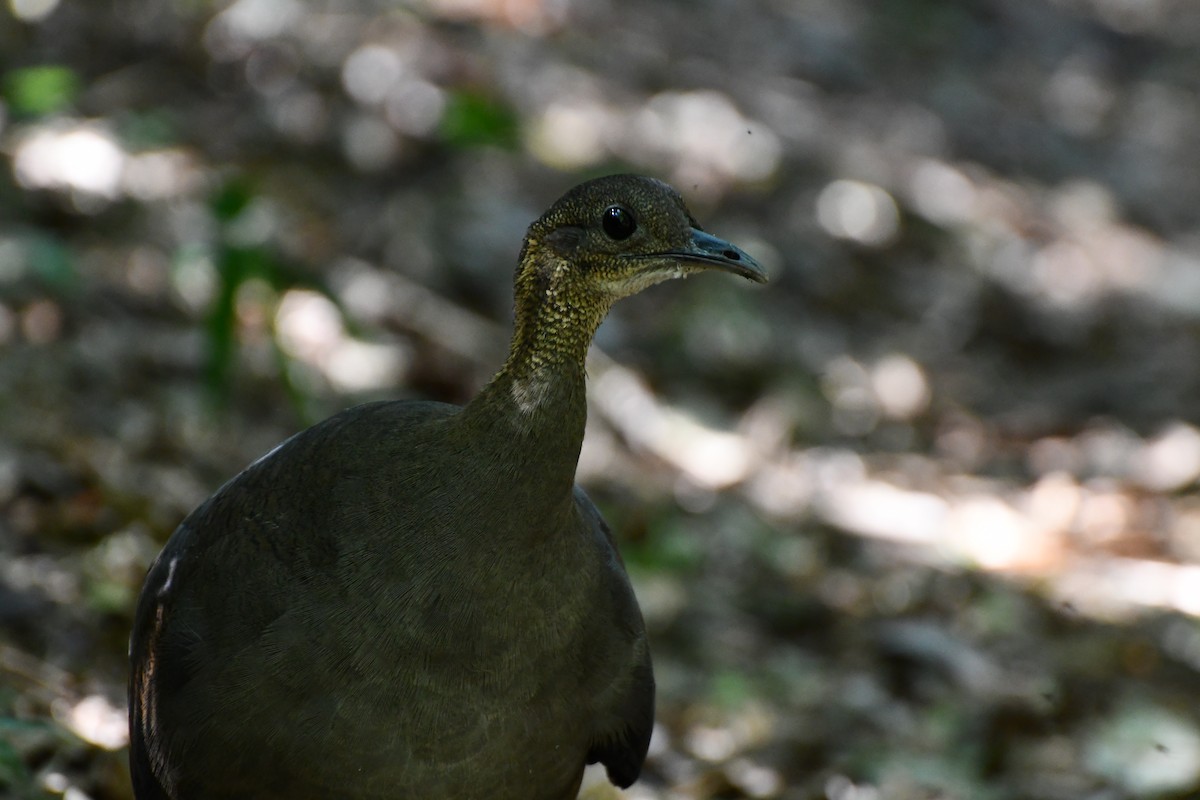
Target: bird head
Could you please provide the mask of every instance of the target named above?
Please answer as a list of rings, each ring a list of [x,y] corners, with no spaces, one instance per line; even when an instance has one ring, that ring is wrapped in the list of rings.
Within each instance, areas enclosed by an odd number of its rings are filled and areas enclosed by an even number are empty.
[[[702,230],[691,215],[677,191],[661,181],[633,175],[614,175],[586,182],[569,191],[529,228],[521,263],[537,273],[525,276],[541,288],[609,304],[659,282],[705,270],[727,271],[760,283],[768,280],[764,268],[739,248]]]
[[[585,182],[570,190],[530,226],[524,242],[516,279],[516,322],[510,359],[511,371],[566,359],[581,365],[594,332],[614,302],[657,283],[704,270],[722,270],[762,283],[768,280],[764,268],[739,248],[700,229],[677,192],[666,184],[650,178],[628,175],[614,175]]]

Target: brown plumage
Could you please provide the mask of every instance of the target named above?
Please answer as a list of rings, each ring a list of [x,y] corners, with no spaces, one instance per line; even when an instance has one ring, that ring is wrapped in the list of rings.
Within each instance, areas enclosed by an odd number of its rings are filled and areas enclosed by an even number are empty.
[[[584,183],[561,198],[528,230],[516,279],[516,326],[508,360],[486,388],[465,408],[433,403],[387,402],[354,407],[296,435],[240,473],[183,521],[152,567],[140,596],[131,643],[131,766],[138,799],[409,798],[416,800],[567,800],[574,798],[586,763],[602,762],[614,784],[629,786],[641,771],[653,723],[654,682],[642,618],[609,529],[574,480],[586,416],[584,359],[591,337],[614,301],[663,280],[710,267],[765,281],[761,267],[734,246],[699,231],[674,189],[648,178],[615,176]]]

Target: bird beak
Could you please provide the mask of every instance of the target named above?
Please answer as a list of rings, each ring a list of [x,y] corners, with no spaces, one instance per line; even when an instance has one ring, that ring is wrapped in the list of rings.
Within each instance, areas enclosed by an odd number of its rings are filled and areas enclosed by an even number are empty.
[[[726,241],[695,228],[691,232],[691,240],[687,246],[681,249],[661,254],[685,262],[694,263],[707,268],[713,268],[731,272],[758,283],[767,283],[768,277],[765,268],[742,250]]]

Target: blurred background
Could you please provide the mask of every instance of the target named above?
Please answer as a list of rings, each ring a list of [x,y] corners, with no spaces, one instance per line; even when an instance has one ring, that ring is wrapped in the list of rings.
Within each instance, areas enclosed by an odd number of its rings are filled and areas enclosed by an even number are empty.
[[[467,401],[502,362],[509,331],[512,275],[525,226],[568,186],[599,173],[636,170],[674,182],[704,225],[768,264],[774,279],[762,289],[714,275],[658,287],[619,305],[599,333],[590,364],[591,418],[578,476],[616,528],[648,621],[660,687],[659,721],[646,770],[629,800],[712,798],[1050,800],[1196,797],[1200,791],[1200,282],[1200,6],[1185,0],[417,0],[0,0],[0,797],[126,800],[125,650],[134,599],[148,565],[180,519],[241,467],[295,431],[355,402],[392,396]]]

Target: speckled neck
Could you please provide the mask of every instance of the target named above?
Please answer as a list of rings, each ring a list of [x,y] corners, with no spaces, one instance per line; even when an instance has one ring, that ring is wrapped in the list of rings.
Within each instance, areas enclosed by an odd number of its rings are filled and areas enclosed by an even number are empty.
[[[515,326],[509,355],[503,367],[464,411],[465,423],[503,448],[502,456],[525,480],[543,482],[565,497],[570,495],[586,422],[586,354],[594,333],[607,312],[609,305],[572,288],[567,278],[568,263],[556,260],[523,259],[515,294]]]

